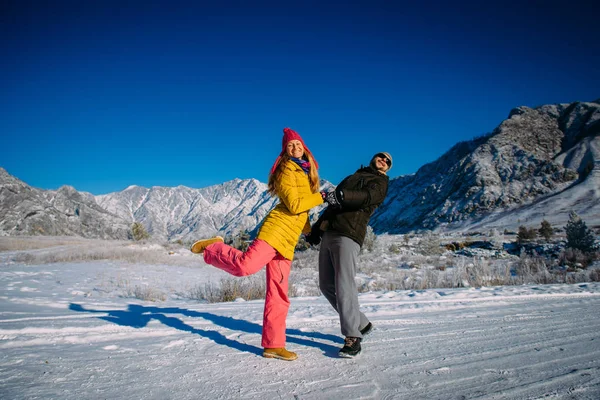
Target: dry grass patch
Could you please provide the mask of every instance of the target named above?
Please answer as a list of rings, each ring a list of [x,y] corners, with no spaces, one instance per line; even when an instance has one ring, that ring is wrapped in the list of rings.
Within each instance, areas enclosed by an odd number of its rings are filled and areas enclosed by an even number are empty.
[[[80,245],[91,242],[90,240],[77,237],[59,237],[37,236],[0,236],[0,252],[7,251],[17,251],[41,249],[69,245]]]
[[[236,278],[224,278],[217,284],[210,282],[198,285],[191,289],[188,296],[189,298],[200,301],[206,301],[210,303],[223,302],[230,302],[240,298],[246,300],[264,299],[266,295],[266,282],[263,274],[246,277]]]
[[[146,285],[141,286],[137,285],[132,288],[128,288],[126,292],[126,297],[139,299],[139,300],[156,302],[159,301],[165,301],[167,298],[166,294],[160,290]]]
[[[203,264],[202,257],[188,256],[189,250],[177,244],[169,243],[162,245],[151,243],[123,241],[111,241],[77,238],[70,239],[41,237],[19,238],[0,238],[0,246],[6,250],[18,252],[10,257],[13,261],[26,264],[42,264],[80,262],[104,260],[112,260],[140,264],[186,265],[195,266]],[[185,253],[185,257],[179,256]]]

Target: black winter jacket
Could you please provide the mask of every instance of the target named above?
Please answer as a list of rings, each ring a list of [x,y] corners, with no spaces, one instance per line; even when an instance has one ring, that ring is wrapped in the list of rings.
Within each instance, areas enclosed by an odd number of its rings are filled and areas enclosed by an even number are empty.
[[[320,237],[324,230],[334,231],[343,236],[349,237],[362,246],[366,233],[368,222],[375,209],[383,202],[387,194],[389,177],[369,166],[358,170],[353,174],[347,177],[337,186],[336,191],[342,195],[340,199],[341,208],[329,206],[313,226],[311,233]]]

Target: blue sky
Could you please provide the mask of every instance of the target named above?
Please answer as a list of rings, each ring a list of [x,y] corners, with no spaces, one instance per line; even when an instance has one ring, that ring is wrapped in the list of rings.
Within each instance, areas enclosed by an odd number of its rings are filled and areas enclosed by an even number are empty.
[[[591,1],[556,2],[552,1],[489,2],[315,1],[281,2],[213,1],[4,1],[0,3],[0,166],[32,186],[51,190],[66,184],[97,195],[122,190],[130,185],[204,187],[237,178],[255,178],[266,183],[269,169],[281,149],[282,128],[289,126],[300,133],[320,164],[320,176],[336,184],[379,151],[391,152],[395,162],[390,177],[417,172],[419,167],[438,158],[454,144],[492,131],[515,107],[600,99],[600,45],[597,32],[598,5]]]

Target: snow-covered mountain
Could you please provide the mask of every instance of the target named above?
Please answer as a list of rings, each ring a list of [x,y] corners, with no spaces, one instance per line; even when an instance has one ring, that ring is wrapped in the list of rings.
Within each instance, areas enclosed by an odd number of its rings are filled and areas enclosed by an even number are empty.
[[[127,239],[129,235],[129,224],[124,220],[100,207],[90,193],[76,191],[73,187],[64,186],[55,191],[34,188],[7,173],[4,169],[0,167],[0,235],[17,235],[21,234],[36,235],[73,235],[91,238],[112,239]]]
[[[153,237],[171,240],[191,240],[212,235],[234,235],[244,230],[251,232],[255,230],[266,215],[278,202],[278,198],[272,197],[267,191],[267,185],[255,179],[235,179],[224,183],[200,189],[195,189],[183,186],[173,187],[158,187],[146,188],[132,185],[123,191],[95,197],[97,202],[101,206],[131,223],[135,221],[142,223]],[[322,181],[322,188],[333,187],[329,182]],[[310,210],[314,218],[321,208]]]
[[[401,233],[424,229],[439,230],[487,230],[492,228],[515,230],[521,225],[538,226],[544,218],[555,226],[565,226],[570,211],[575,211],[591,226],[600,226],[600,99],[595,102],[547,105],[535,108],[517,107],[493,132],[470,141],[458,143],[436,161],[423,166],[414,174],[391,179],[387,200],[376,212],[371,222],[376,232]],[[126,238],[133,221],[141,222],[155,239],[191,240],[213,234],[230,235],[243,230],[253,231],[278,200],[267,194],[267,185],[255,179],[237,179],[221,184],[199,189],[182,186],[148,188],[132,186],[120,192],[96,196],[65,186],[54,192],[32,188],[0,168],[0,234],[76,235],[103,238]],[[312,212],[313,219],[322,208],[314,208]],[[322,182],[324,189],[333,186],[328,182]]]
[[[97,202],[101,206],[131,223],[135,221],[142,223],[153,237],[159,237],[169,239],[191,239],[216,234],[227,235],[236,233],[242,230],[253,230],[274,206],[279,201],[267,193],[267,185],[255,179],[235,180],[204,188],[196,189],[183,186],[173,187],[158,187],[146,188],[132,185],[123,191],[95,197]]]
[[[519,225],[538,226],[544,218],[555,225],[565,225],[571,209],[592,225],[600,225],[600,100],[596,102],[547,105],[535,108],[521,107],[512,110],[508,118],[491,133],[473,140],[459,143],[437,160],[420,168],[415,174],[392,179],[385,203],[378,210],[371,221],[376,232],[400,233],[422,229],[455,230],[501,228],[516,229]]]
[[[133,222],[141,222],[155,240],[192,240],[210,235],[234,235],[244,230],[254,231],[266,215],[277,203],[278,199],[268,194],[266,184],[254,179],[236,179],[221,184],[199,189],[182,186],[174,187],[151,187],[131,186],[120,192],[97,196],[84,192],[79,192],[69,186],[63,186],[58,191],[44,190],[34,188],[8,174],[4,169],[0,168],[0,235],[74,235],[92,238],[125,239],[130,236],[130,229]],[[322,188],[332,188],[330,182],[322,181]],[[314,219],[322,207],[318,207],[311,211]]]

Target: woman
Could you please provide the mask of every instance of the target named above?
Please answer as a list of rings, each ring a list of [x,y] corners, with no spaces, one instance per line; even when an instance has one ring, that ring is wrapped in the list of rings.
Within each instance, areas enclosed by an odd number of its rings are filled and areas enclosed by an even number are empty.
[[[268,193],[279,197],[280,201],[276,206],[265,218],[256,238],[246,251],[242,252],[223,243],[223,238],[219,236],[194,243],[190,251],[196,253],[203,253],[205,262],[236,276],[246,276],[256,273],[266,265],[266,294],[263,321],[262,344],[264,348],[263,357],[274,358],[291,361],[297,358],[296,354],[285,349],[286,337],[286,319],[289,307],[288,290],[288,280],[295,248],[301,233],[308,234],[310,230],[308,210],[325,202],[319,190],[318,164],[298,133],[289,128],[285,128],[282,143],[282,150],[271,169],[268,182]]]

